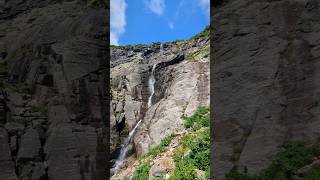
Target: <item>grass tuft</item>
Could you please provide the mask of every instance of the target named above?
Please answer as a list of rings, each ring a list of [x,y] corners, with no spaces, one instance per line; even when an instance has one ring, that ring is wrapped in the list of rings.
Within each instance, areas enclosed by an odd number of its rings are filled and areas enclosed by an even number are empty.
[[[161,153],[165,152],[166,148],[171,142],[172,140],[175,136],[175,134],[170,134],[170,135],[166,137],[161,140],[160,144],[150,150],[145,156],[146,157],[154,157]]]
[[[137,167],[137,168],[133,177],[132,176],[132,180],[148,180],[149,176],[149,172],[151,167],[149,162],[146,163],[141,165]]]

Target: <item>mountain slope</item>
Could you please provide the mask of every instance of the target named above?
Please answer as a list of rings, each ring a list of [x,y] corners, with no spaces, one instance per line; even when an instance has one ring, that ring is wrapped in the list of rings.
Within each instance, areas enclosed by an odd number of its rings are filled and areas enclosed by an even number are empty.
[[[157,43],[148,46],[144,45],[134,45],[123,47],[111,47],[111,81],[113,97],[111,104],[112,109],[111,116],[111,151],[113,151],[113,163],[120,153],[121,145],[127,137],[129,130],[130,132],[140,119],[141,121],[135,132],[129,149],[128,156],[134,155],[126,159],[131,162],[124,162],[123,168],[137,159],[134,157],[140,157],[148,153],[153,148],[160,144],[162,139],[171,134],[183,131],[185,128],[183,124],[182,116],[189,116],[195,112],[199,106],[209,106],[209,37],[205,34],[188,41],[181,41],[161,44]],[[123,129],[119,136],[116,126],[116,121],[122,120],[124,116],[127,127]],[[153,74],[155,78],[154,89],[153,95],[150,81]],[[114,179],[121,178],[115,175]]]

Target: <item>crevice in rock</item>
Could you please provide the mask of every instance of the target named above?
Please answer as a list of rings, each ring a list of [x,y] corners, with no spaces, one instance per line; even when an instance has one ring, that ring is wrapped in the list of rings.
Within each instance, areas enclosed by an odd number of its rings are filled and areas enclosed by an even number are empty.
[[[50,75],[45,75],[41,83],[41,85],[48,86],[49,87],[53,87],[54,85],[54,83],[53,76],[49,74]]]
[[[170,71],[170,66],[178,64],[184,60],[185,58],[183,54],[179,54],[174,58],[168,61],[161,62],[157,64],[155,71],[155,90],[153,100],[153,104],[157,103],[159,101],[163,98],[165,97],[165,93],[173,79],[174,78],[171,69]],[[164,74],[165,72],[165,76]]]

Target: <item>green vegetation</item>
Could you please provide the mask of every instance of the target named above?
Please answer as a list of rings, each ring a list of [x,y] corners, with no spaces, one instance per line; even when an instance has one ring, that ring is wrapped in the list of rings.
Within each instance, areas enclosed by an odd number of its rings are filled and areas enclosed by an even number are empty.
[[[161,177],[154,177],[153,180],[163,180],[165,178]]]
[[[187,54],[186,59],[188,59],[190,61],[195,61],[196,55],[197,57],[200,53],[201,51],[199,50],[201,49],[197,50],[191,53]]]
[[[175,134],[170,134],[170,135],[166,137],[161,140],[160,144],[150,150],[145,156],[146,157],[154,157],[159,154],[165,152],[166,148],[171,142],[172,140],[175,136]]]
[[[190,159],[186,160],[178,159],[181,157],[177,157],[176,159],[175,157],[175,166],[176,166],[171,177],[170,176],[170,180],[192,180],[196,179],[196,173],[195,169],[196,169],[192,162],[191,164],[190,161]]]
[[[121,46],[111,45],[109,46],[112,48],[117,48]]]
[[[171,179],[176,180],[182,180],[186,179],[187,180],[196,179],[196,169],[198,169],[206,172],[206,178],[210,180],[210,137],[209,130],[210,129],[206,128],[193,133],[183,137],[182,142],[182,146],[176,149],[174,159],[176,167],[173,172]]]
[[[175,168],[174,168],[170,177],[171,180],[193,180],[198,179],[196,173],[196,169],[200,170],[205,171],[206,179],[210,179],[210,115],[210,111],[208,107],[199,107],[193,115],[189,117],[183,117],[185,127],[193,131],[181,138],[181,142],[179,144],[175,149],[173,158],[175,163]],[[151,159],[161,153],[165,152],[167,147],[175,137],[175,134],[172,134],[162,139],[159,145],[149,151],[146,155],[141,158],[139,162],[140,164],[136,170],[132,180],[147,180],[152,163]],[[154,180],[162,179],[164,178],[159,177],[155,177]]]
[[[31,109],[32,112],[39,112],[45,114],[46,114],[48,110],[47,109],[46,107],[42,106],[33,106]]]
[[[151,167],[150,164],[149,160],[147,163],[146,161],[146,163],[139,166],[137,168],[133,177],[132,176],[132,180],[148,180],[149,175],[149,171]]]
[[[209,51],[205,48],[200,48],[196,49],[196,50],[192,52],[187,54],[186,57],[187,60],[191,61],[195,61],[197,56],[200,56],[198,55],[203,54],[203,58],[205,58],[209,57]]]
[[[142,48],[147,46],[149,45],[143,44],[129,44],[127,45],[110,45],[111,48],[124,49],[133,48],[131,47],[138,48]]]
[[[192,128],[194,130],[199,130],[201,128],[205,127],[209,127],[210,125],[210,111],[208,107],[199,107],[197,111],[190,117],[184,117],[184,124],[186,128]]]
[[[297,179],[296,175],[298,170],[299,169],[311,163],[312,163],[314,157],[318,157],[320,154],[320,144],[318,143],[312,145],[308,145],[304,143],[294,142],[283,146],[283,150],[280,151],[275,157],[273,161],[270,166],[256,175],[247,175],[246,169],[243,173],[238,172],[236,167],[231,170],[225,177],[229,180],[292,180]],[[319,169],[313,168],[304,179],[308,179],[313,180],[319,179],[320,173]]]
[[[176,44],[180,42],[181,42],[185,41],[183,40],[178,39],[172,42],[175,44]]]
[[[184,121],[185,128],[191,128],[192,132],[181,139],[180,146],[175,149],[174,155],[174,159],[176,167],[173,171],[173,173],[170,179],[175,180],[190,180],[197,179],[196,174],[196,169],[200,170],[205,171],[207,179],[210,179],[210,111],[208,107],[199,107],[197,111],[193,115],[189,117],[183,117]]]
[[[206,26],[204,30],[201,32],[195,35],[188,40],[193,40],[203,37],[209,37],[210,35],[210,26],[208,26],[210,25]]]
[[[153,148],[144,156],[140,159],[140,164],[138,168],[136,170],[132,179],[133,180],[144,180],[144,179],[148,180],[149,171],[151,167],[150,162],[150,158],[154,157],[161,153],[165,152],[166,148],[171,142],[172,140],[175,136],[175,134],[170,134],[170,135],[166,137],[161,140],[160,144]]]

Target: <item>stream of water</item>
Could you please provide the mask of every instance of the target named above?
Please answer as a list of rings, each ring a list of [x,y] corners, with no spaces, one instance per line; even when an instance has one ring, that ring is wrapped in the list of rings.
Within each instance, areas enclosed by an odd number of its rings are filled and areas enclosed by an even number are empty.
[[[154,64],[152,68],[152,70],[151,75],[149,79],[148,84],[150,95],[148,99],[148,108],[150,108],[152,104],[152,98],[154,94],[154,89],[155,79],[154,72],[157,64]]]
[[[148,99],[148,108],[150,108],[152,104],[152,100],[154,93],[154,85],[156,81],[155,79],[154,72],[157,65],[158,64],[154,64],[152,68],[151,76],[149,77],[148,84],[150,95]],[[160,53],[163,52],[163,45],[161,42],[160,47]]]
[[[140,125],[141,121],[140,119],[139,121],[131,131],[125,141],[124,144],[122,144],[119,156],[115,163],[113,168],[112,170],[113,172],[117,172],[122,166],[125,159],[128,151],[129,149],[129,145],[136,130],[139,125]]]
[[[139,121],[131,131],[123,144],[122,144],[119,155],[112,169],[111,168],[111,173],[114,174],[120,169],[121,169],[124,163],[127,153],[129,150],[129,145],[137,128],[140,124],[142,120],[139,120]],[[154,72],[157,64],[154,64],[152,68],[151,74],[148,81],[148,86],[150,94],[149,98],[148,99],[148,108],[150,108],[152,104],[152,98],[154,94],[154,89],[155,79]],[[161,44],[160,47],[160,52],[163,51],[163,44]]]

